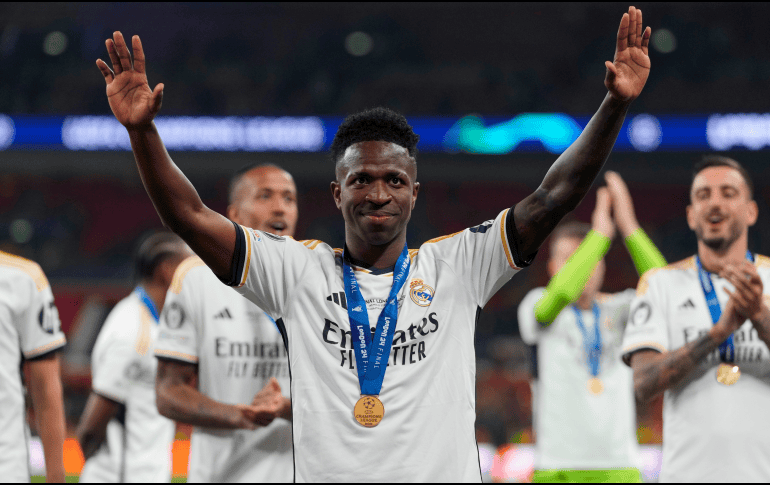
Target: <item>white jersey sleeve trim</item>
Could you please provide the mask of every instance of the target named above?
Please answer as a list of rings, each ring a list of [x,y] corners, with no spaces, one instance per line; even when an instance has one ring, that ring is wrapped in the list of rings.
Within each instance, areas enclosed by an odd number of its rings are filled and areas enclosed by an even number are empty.
[[[182,361],[188,363],[197,364],[199,360],[197,356],[177,351],[166,350],[162,349],[156,349],[154,353],[156,357],[160,357],[173,360],[177,360]]]
[[[66,339],[63,337],[54,341],[36,348],[24,353],[24,358],[29,359],[40,356],[62,347],[66,344]]]

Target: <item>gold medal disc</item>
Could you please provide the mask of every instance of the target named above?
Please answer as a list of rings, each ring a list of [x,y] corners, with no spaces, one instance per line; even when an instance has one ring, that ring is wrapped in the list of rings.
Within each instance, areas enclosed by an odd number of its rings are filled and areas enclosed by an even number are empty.
[[[377,396],[369,395],[363,395],[357,402],[354,407],[354,418],[362,426],[369,428],[377,426],[382,420],[384,416],[384,406]]]
[[[725,363],[721,363],[718,368],[716,375],[717,381],[721,384],[728,386],[734,385],[740,378],[741,373],[740,368],[736,365]]]
[[[597,395],[601,394],[603,392],[604,388],[602,381],[598,377],[594,377],[589,379],[587,387],[592,394]]]

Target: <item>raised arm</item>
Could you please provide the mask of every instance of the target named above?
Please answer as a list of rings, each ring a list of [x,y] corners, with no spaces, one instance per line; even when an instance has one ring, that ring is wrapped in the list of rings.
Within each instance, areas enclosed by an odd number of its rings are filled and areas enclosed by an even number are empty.
[[[592,215],[592,229],[558,272],[551,278],[543,295],[535,307],[536,320],[544,327],[550,325],[565,307],[579,298],[593,270],[606,253],[609,248],[616,229],[611,214],[611,197],[607,188],[603,187],[597,190],[597,203]]]
[[[161,82],[154,90],[150,90],[145,70],[145,57],[139,36],[132,37],[133,60],[121,32],[114,32],[114,39],[107,39],[106,44],[113,69],[100,59],[95,62],[105,78],[107,97],[113,113],[118,120],[128,131],[137,166],[143,183],[164,225],[182,237],[185,241],[218,276],[229,280],[236,237],[235,228],[229,220],[205,206],[192,185],[171,159],[165,148],[153,121],[161,106],[164,86]]]
[[[746,320],[737,312],[735,299],[731,297],[726,305],[719,321],[704,335],[678,349],[662,353],[647,349],[634,352],[630,357],[630,363],[633,370],[633,376],[635,397],[638,403],[648,402],[662,393],[667,389],[680,383],[711,353],[738,328]]]
[[[613,218],[617,227],[623,238],[627,249],[632,258],[638,273],[641,277],[647,271],[653,268],[663,267],[667,264],[665,259],[653,242],[639,225],[635,213],[632,199],[628,188],[620,175],[613,171],[606,171],[605,176],[608,190],[612,198]]]
[[[524,259],[529,259],[537,250],[559,221],[578,205],[587,192],[610,153],[623,122],[630,103],[640,94],[649,74],[650,66],[648,47],[651,31],[649,27],[642,31],[642,11],[630,6],[629,12],[623,15],[618,32],[614,62],[605,61],[606,69],[605,85],[609,91],[600,107],[576,141],[562,153],[548,171],[543,181],[536,191],[516,205],[514,215],[519,236],[519,249]]]
[[[280,394],[280,386],[275,394],[272,381],[256,395],[251,405],[232,405],[218,402],[203,394],[197,388],[197,365],[166,359],[159,357],[156,384],[156,401],[159,413],[173,420],[203,427],[226,429],[256,429],[258,425],[265,426],[269,424],[277,417],[285,417],[290,420],[290,402]]]

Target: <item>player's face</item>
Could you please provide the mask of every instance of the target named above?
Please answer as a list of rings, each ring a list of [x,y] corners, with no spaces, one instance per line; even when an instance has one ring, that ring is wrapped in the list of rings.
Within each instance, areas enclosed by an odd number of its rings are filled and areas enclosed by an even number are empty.
[[[748,187],[740,172],[730,167],[718,166],[704,169],[694,179],[690,195],[692,204],[686,208],[689,227],[696,233],[696,237],[708,247],[717,251],[723,251],[730,247],[736,240],[747,235],[748,227],[755,223],[758,215],[756,203],[750,199]]]
[[[233,205],[228,206],[228,216],[235,222],[251,228],[268,232],[278,235],[287,235],[293,237],[298,217],[296,187],[290,174],[275,167],[258,167],[243,175],[236,189]]]
[[[583,240],[576,237],[560,237],[553,245],[551,254],[548,263],[548,270],[552,278],[563,266],[578,247]],[[593,300],[603,284],[605,272],[605,264],[603,258],[596,266],[590,276],[584,288],[582,294]]]
[[[394,143],[382,141],[367,141],[354,144],[347,148],[341,162],[337,168],[337,181],[331,184],[332,192],[337,206],[341,211],[346,223],[346,238],[353,237],[369,245],[380,246],[390,243],[405,230],[415,204],[420,185],[416,181],[416,167],[414,159],[410,156],[407,149]]]

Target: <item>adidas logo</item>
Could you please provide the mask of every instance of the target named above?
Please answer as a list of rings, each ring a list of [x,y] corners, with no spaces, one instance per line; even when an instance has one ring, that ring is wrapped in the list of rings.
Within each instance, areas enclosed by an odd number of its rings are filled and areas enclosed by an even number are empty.
[[[688,298],[683,304],[679,306],[679,309],[693,308],[694,310],[695,306],[691,299]]]
[[[326,298],[329,301],[331,301],[336,304],[341,306],[343,309],[347,310],[347,305],[346,296],[344,291],[338,292],[331,295]]]
[[[214,319],[220,319],[224,318],[231,319],[233,318],[230,312],[229,313],[229,309],[226,308],[214,316]]]

